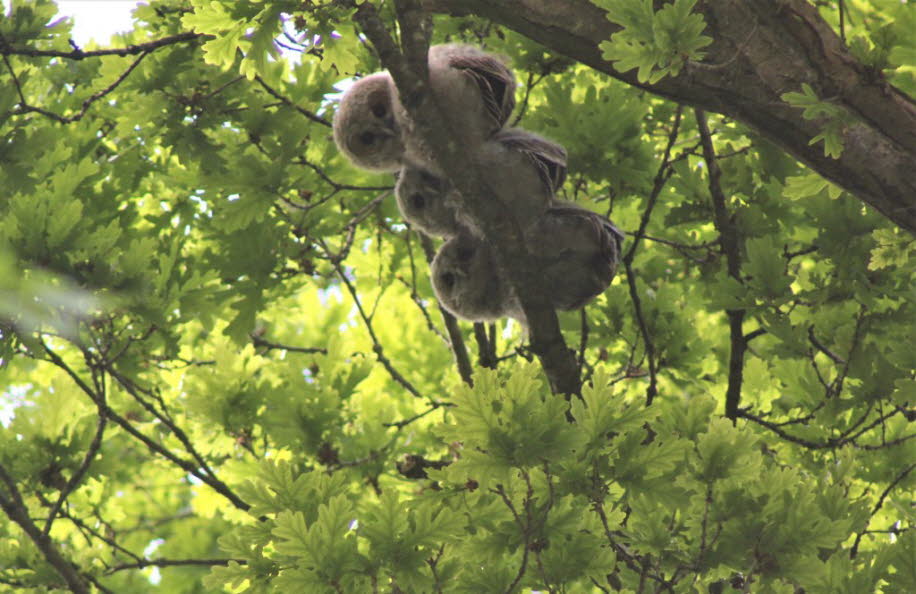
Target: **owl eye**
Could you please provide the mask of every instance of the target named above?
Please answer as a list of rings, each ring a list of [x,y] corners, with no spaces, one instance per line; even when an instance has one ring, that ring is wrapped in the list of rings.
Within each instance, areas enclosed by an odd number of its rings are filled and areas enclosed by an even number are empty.
[[[369,106],[370,110],[374,116],[378,118],[382,118],[386,117],[388,112],[387,108],[384,103],[377,102]]]
[[[446,289],[450,289],[454,286],[456,279],[455,275],[450,272],[446,272],[441,275],[440,279],[443,285]]]
[[[425,203],[425,198],[420,193],[416,193],[411,195],[409,199],[412,207],[415,209],[420,210],[424,208],[426,204]]]
[[[376,139],[376,135],[371,132],[364,132],[358,137],[361,143],[367,146],[371,146],[375,143]]]
[[[438,191],[441,191],[442,185],[442,179],[430,173],[425,171],[421,171],[420,174],[422,182],[427,186],[431,187]]]
[[[474,246],[465,246],[459,248],[457,252],[457,257],[459,261],[465,262],[469,260],[474,256],[475,250]]]

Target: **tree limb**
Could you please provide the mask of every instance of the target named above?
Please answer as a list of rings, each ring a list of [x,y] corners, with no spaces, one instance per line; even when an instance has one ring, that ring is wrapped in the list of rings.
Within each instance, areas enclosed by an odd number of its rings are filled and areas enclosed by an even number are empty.
[[[916,234],[916,127],[916,107],[912,99],[885,81],[881,74],[856,61],[812,5],[802,0],[785,0],[775,5],[771,0],[724,0],[700,3],[694,10],[704,16],[707,35],[715,40],[706,49],[705,63],[689,63],[677,77],[666,77],[654,84],[639,83],[635,70],[621,73],[602,57],[598,45],[621,28],[607,20],[604,10],[585,0],[421,0],[425,10],[461,16],[469,14],[491,19],[564,55],[629,84],[679,102],[729,116],[757,131],[820,174],[864,201],[903,228]],[[826,156],[821,145],[808,144],[822,129],[823,121],[803,119],[802,110],[786,103],[780,96],[800,89],[803,83],[810,84],[818,96],[846,109],[860,121],[841,131],[844,149],[838,159]]]

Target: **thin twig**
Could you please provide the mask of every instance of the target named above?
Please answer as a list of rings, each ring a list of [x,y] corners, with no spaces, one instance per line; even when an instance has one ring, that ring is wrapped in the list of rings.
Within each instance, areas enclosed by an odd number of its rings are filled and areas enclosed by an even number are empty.
[[[340,279],[350,294],[373,344],[373,350],[378,360],[396,382],[402,386],[413,396],[417,398],[425,398],[395,367],[387,357],[374,329],[371,318],[366,312],[355,288],[343,269],[337,258],[331,260]],[[326,253],[330,253],[326,245],[322,240],[321,244]]]
[[[741,408],[738,413],[737,417],[747,419],[768,429],[783,439],[812,450],[840,448],[848,444],[858,449],[869,450],[884,449],[902,444],[915,437],[916,433],[877,445],[869,444],[860,444],[855,441],[865,433],[900,412],[896,411],[880,417],[853,435],[847,435],[836,438],[830,438],[823,442],[816,442],[796,436],[781,428],[788,423],[774,423],[766,420]]]
[[[107,424],[107,419],[101,406],[98,411],[99,416],[95,435],[78,469],[73,474],[60,492],[56,501],[52,507],[46,520],[42,532],[45,536],[49,535],[51,527],[65,500],[73,491],[85,475],[96,456],[101,446],[102,440]],[[99,397],[104,400],[104,394]]]
[[[659,583],[659,590],[663,589],[674,594],[673,582],[666,580],[662,577],[650,571],[645,559],[635,554],[629,552],[626,547],[618,542],[610,528],[608,519],[604,507],[603,501],[595,498],[592,502],[592,508],[598,515],[603,527],[606,538],[619,559],[623,560],[627,567],[634,572],[647,577]]]
[[[916,462],[908,467],[892,481],[882,493],[872,510],[870,515],[869,522],[881,508],[891,491],[916,468]],[[850,558],[855,559],[857,555],[858,549],[862,538],[867,529],[867,526],[862,532],[858,533],[850,552]]]
[[[637,278],[632,264],[641,238],[643,238],[659,195],[674,170],[669,166],[672,148],[677,140],[682,113],[682,106],[678,105],[675,113],[674,122],[671,129],[661,163],[656,173],[653,184],[653,188],[648,198],[646,208],[643,214],[632,244],[622,259],[627,273],[627,280],[629,292],[634,309],[638,326],[644,343],[649,367],[649,385],[646,392],[646,406],[651,405],[657,393],[657,366],[655,346],[649,331],[636,284]]]
[[[389,191],[393,190],[393,186],[361,186],[339,183],[330,178],[321,167],[303,158],[298,158],[292,161],[295,164],[306,166],[314,171],[327,183],[334,189],[334,193],[341,190],[368,191]],[[309,210],[309,207],[298,207],[303,210]],[[312,204],[308,206],[313,208],[317,204]]]
[[[645,236],[645,231],[649,223],[655,205],[662,189],[672,173],[670,166],[671,152],[679,134],[680,124],[683,109],[682,105],[678,104],[675,113],[673,125],[669,134],[666,147],[663,154],[662,161],[656,173],[653,183],[653,188],[647,200],[646,208],[642,215],[638,229],[634,235],[635,239],[622,260],[632,262],[639,245],[639,240]]]
[[[317,347],[304,347],[288,345],[272,342],[267,340],[262,337],[255,334],[250,335],[253,345],[262,347],[268,350],[284,350],[290,352],[305,354],[328,354],[327,348]]]
[[[835,363],[842,365],[846,362],[840,357],[831,351],[817,339],[814,333],[814,326],[810,325],[808,328],[808,337],[811,344]]]
[[[314,113],[299,106],[289,99],[278,92],[265,82],[260,75],[256,75],[255,79],[262,87],[269,94],[284,104],[292,108],[308,119],[314,122],[322,125],[328,127],[332,126],[331,122],[319,116]]]
[[[529,72],[528,75],[523,99],[519,106],[516,117],[513,120],[511,126],[518,126],[525,114],[529,105],[530,94],[534,87],[544,79],[546,75],[541,75],[534,81],[534,73]]]
[[[80,111],[73,116],[65,117],[45,109],[30,105],[25,101],[19,81],[15,74],[6,54],[2,56],[13,78],[20,97],[18,114],[34,112],[50,118],[63,124],[69,124],[81,120],[86,114],[89,108],[93,103],[109,94],[124,81],[127,77],[152,50],[147,50],[142,52],[126,70],[112,83],[107,87],[95,93],[83,101]]]
[[[161,559],[142,559],[133,563],[126,563],[111,567],[106,570],[104,574],[109,575],[120,571],[132,569],[142,569],[148,567],[165,567],[188,566],[203,566],[207,567],[218,566],[227,566],[232,561],[245,565],[247,562],[243,559]]]
[[[112,48],[86,51],[76,48],[69,52],[54,50],[39,50],[31,48],[18,48],[7,45],[4,39],[0,39],[0,55],[18,55],[32,57],[55,57],[78,60],[94,57],[107,56],[122,56],[135,55],[152,51],[165,46],[205,38],[211,40],[212,36],[191,32],[187,32],[166,37],[150,42],[131,45],[124,48]]]
[[[251,506],[242,500],[217,478],[201,470],[197,464],[182,459],[138,430],[128,421],[123,417],[119,415],[105,403],[100,401],[98,396],[72,368],[58,355],[46,345],[42,343],[46,353],[53,364],[65,372],[90,399],[100,407],[104,414],[131,435],[146,445],[151,451],[164,457],[185,471],[193,475],[225,497],[236,507],[246,512]]]
[[[421,413],[416,414],[400,421],[395,422],[383,423],[383,426],[388,427],[393,427],[399,429],[399,430],[416,421],[430,414],[441,407],[449,407],[454,405],[444,402],[434,402],[429,409]]]
[[[491,491],[500,496],[512,515],[523,539],[523,554],[518,571],[514,580],[506,590],[506,594],[512,594],[526,572],[527,568],[530,545],[530,524],[522,520],[515,507],[502,485],[498,485],[497,488]],[[531,493],[531,488],[529,482],[529,496]]]
[[[741,283],[739,241],[737,227],[727,212],[726,199],[721,186],[721,170],[718,164],[705,112],[700,109],[695,109],[695,115],[702,142],[704,159],[707,167],[714,218],[714,224],[719,234],[719,240],[726,259],[727,270],[730,277]],[[735,422],[738,416],[743,378],[744,355],[747,349],[747,343],[743,331],[744,309],[727,309],[726,314],[729,320],[730,338],[730,352],[728,378],[725,405],[725,416]]]

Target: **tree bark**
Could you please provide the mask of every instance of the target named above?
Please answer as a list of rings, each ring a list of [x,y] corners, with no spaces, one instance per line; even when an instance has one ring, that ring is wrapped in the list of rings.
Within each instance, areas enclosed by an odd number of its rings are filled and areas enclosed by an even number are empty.
[[[802,0],[711,0],[699,3],[695,10],[703,15],[707,25],[705,34],[713,38],[702,63],[689,62],[677,77],[667,77],[653,85],[638,82],[635,69],[621,74],[602,58],[598,45],[621,28],[607,20],[604,10],[585,0],[421,0],[425,10],[456,15],[475,15],[493,20],[560,53],[629,84],[685,104],[723,114],[745,124],[911,233],[916,233],[916,105],[912,99],[885,81],[882,75],[857,61],[813,6]],[[781,94],[800,91],[803,83],[809,84],[821,99],[844,108],[858,120],[843,131],[844,150],[837,159],[825,155],[822,143],[809,144],[820,131],[824,122],[802,118],[802,110],[782,101]]]

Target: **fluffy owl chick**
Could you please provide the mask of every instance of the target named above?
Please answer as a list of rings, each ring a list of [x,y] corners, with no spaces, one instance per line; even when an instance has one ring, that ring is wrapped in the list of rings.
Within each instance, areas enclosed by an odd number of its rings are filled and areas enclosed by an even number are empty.
[[[561,202],[551,207],[533,224],[525,232],[526,240],[539,269],[544,276],[545,288],[550,293],[553,306],[561,310],[572,310],[581,308],[606,289],[615,275],[620,259],[623,234],[610,220],[603,216],[571,203]]]
[[[444,113],[457,116],[456,121],[483,140],[503,127],[514,109],[516,81],[512,72],[502,60],[473,46],[461,44],[444,44],[430,47],[428,57],[430,84]]]
[[[503,127],[514,109],[516,81],[512,72],[502,60],[473,46],[461,44],[444,44],[430,47],[428,55],[429,82],[434,98],[460,143],[468,147],[475,146]],[[416,162],[432,167],[434,163],[431,152],[416,132],[406,111],[401,107],[395,112],[398,122],[405,134],[407,156]]]
[[[509,315],[510,310],[515,311],[519,308],[508,284],[500,278],[488,247],[483,241],[464,232],[453,237],[441,246],[431,265],[432,284],[437,297],[444,308],[459,318],[474,321],[490,321]]]
[[[512,128],[499,131],[481,145],[473,157],[479,173],[501,201],[507,212],[512,214],[522,228],[526,228],[541,216],[553,202],[556,189],[562,184],[566,174],[566,151],[562,146],[538,135],[519,128]],[[474,223],[469,218],[459,205],[459,223],[476,230]]]
[[[515,128],[498,131],[472,154],[475,168],[506,208],[506,212],[514,216],[521,227],[525,228],[537,220],[554,201],[554,193],[565,177],[566,153],[562,146],[528,131]],[[407,160],[401,172],[396,191],[400,210],[406,220],[428,234],[448,238],[465,228],[479,237],[483,233],[467,211],[463,198],[448,180],[425,165],[416,165]]]
[[[451,238],[463,229],[457,218],[457,204],[460,200],[460,196],[446,178],[434,174],[420,166],[406,163],[400,172],[395,190],[398,206],[402,215],[411,225],[429,235],[446,238]]]
[[[565,181],[567,173],[567,153],[564,147],[553,141],[521,128],[507,128],[495,133],[491,140],[525,158],[526,165],[531,165],[536,169],[538,177],[546,189],[553,195],[557,193]],[[507,168],[521,160],[516,157],[513,162],[504,164]]]
[[[405,150],[400,128],[394,115],[399,105],[396,88],[388,72],[379,72],[360,79],[352,84],[343,94],[333,121],[334,142],[355,166],[372,171],[393,172],[400,168]]]
[[[542,285],[555,309],[574,310],[583,307],[607,288],[615,274],[619,263],[623,234],[609,219],[579,206],[566,202],[553,205],[525,230],[525,239],[535,268],[542,276]],[[501,278],[486,243],[467,233],[461,233],[443,244],[433,261],[431,269],[433,287],[442,305],[456,316],[473,321],[488,321],[508,316],[527,323],[520,302],[508,282]]]

